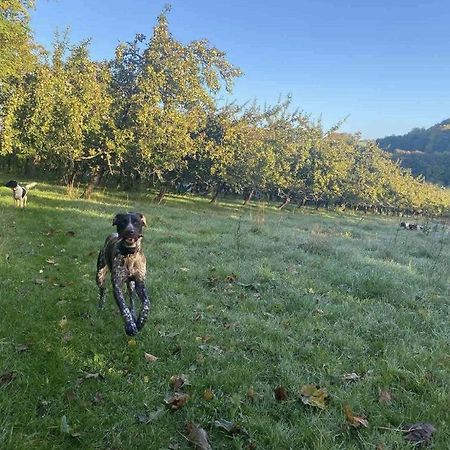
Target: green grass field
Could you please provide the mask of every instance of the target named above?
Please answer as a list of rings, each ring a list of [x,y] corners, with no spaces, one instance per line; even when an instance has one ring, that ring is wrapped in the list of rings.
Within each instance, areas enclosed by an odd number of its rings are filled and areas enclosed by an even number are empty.
[[[450,330],[450,238],[447,228],[436,222],[428,234],[398,230],[399,219],[299,209],[277,211],[274,207],[255,204],[244,207],[232,201],[210,206],[207,199],[172,195],[163,206],[155,206],[146,195],[98,194],[90,201],[68,199],[63,188],[41,183],[30,192],[27,210],[13,209],[9,189],[0,188],[0,449],[187,449],[193,446],[186,438],[186,422],[191,421],[207,430],[213,449],[410,449],[400,430],[404,423],[429,422],[436,428],[432,447],[440,450],[450,448],[450,358],[449,354]],[[106,309],[98,312],[95,267],[97,252],[109,232],[114,213],[129,210],[143,212],[148,220],[144,244],[148,262],[148,287],[154,304],[147,326],[133,341],[124,334],[122,321],[109,289]],[[163,401],[171,392],[170,377],[185,373],[190,383],[181,389],[190,395],[188,403],[174,412]],[[325,410],[303,404],[299,399],[299,388],[312,382],[327,390],[330,400]],[[347,423],[342,409],[347,403],[357,415],[367,416],[368,428],[351,428]],[[215,426],[213,421],[223,419],[237,423],[240,432],[231,433]],[[288,398],[279,402],[273,395],[277,385],[286,388]],[[379,390],[389,391],[392,402],[379,402]],[[360,378],[353,382],[344,379],[344,375],[355,372]],[[157,362],[146,361],[145,352],[158,356]]]

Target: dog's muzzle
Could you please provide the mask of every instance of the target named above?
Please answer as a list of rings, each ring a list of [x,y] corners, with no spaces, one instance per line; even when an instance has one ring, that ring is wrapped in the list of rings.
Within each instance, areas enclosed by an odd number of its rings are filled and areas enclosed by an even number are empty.
[[[136,247],[138,240],[143,236],[141,235],[130,235],[122,237],[122,244],[128,249],[133,249]]]

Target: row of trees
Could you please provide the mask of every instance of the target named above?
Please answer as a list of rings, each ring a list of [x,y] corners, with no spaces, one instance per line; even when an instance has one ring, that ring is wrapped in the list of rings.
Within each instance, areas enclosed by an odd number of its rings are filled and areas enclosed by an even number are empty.
[[[139,33],[132,42],[119,44],[113,60],[100,62],[89,59],[89,41],[71,46],[66,35],[57,37],[52,54],[46,53],[32,42],[28,29],[26,1],[5,0],[10,12],[2,17],[0,33],[9,26],[22,27],[23,41],[6,40],[8,49],[1,48],[0,61],[7,69],[0,72],[0,164],[8,170],[38,171],[62,178],[70,185],[83,181],[87,197],[99,183],[115,184],[125,189],[153,186],[158,188],[160,201],[168,189],[179,189],[202,193],[211,193],[214,200],[221,191],[242,194],[248,202],[253,195],[267,194],[284,202],[295,201],[301,204],[340,205],[440,213],[450,205],[450,193],[415,178],[373,143],[362,143],[358,136],[338,134],[338,127],[328,131],[301,111],[293,110],[290,97],[271,107],[232,104],[220,105],[214,96],[224,90],[231,91],[234,79],[242,74],[240,70],[228,62],[224,53],[203,40],[183,44],[175,39],[169,29],[166,10],[159,16],[150,39]],[[29,55],[16,65],[16,56],[23,52]]]

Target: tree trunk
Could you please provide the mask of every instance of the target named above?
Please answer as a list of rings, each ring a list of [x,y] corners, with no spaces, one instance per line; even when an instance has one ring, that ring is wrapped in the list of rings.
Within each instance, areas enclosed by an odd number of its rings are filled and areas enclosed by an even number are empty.
[[[286,196],[283,201],[283,203],[279,205],[278,209],[282,209],[284,207],[288,204],[289,204],[291,200],[289,196]]]
[[[245,198],[244,201],[243,205],[247,205],[251,200],[254,194],[255,189],[252,189]]]
[[[210,203],[216,203],[217,201],[217,199],[222,188],[222,184],[220,183],[219,183],[216,188],[211,199]]]
[[[91,197],[94,190],[99,184],[102,178],[105,171],[106,170],[102,167],[98,167],[93,170],[82,196],[84,199],[88,199]]]
[[[161,185],[160,189],[158,193],[155,197],[154,200],[157,204],[161,204],[161,203],[163,200],[167,191],[167,187],[165,185]]]

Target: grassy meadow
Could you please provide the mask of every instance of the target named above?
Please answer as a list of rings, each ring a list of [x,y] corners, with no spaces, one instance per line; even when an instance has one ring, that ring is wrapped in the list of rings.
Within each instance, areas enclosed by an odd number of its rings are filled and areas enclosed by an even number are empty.
[[[150,194],[96,193],[91,201],[68,198],[63,187],[41,183],[30,192],[28,209],[13,209],[10,189],[0,187],[0,449],[189,449],[185,422],[190,421],[206,429],[213,449],[380,449],[409,449],[400,430],[405,423],[430,422],[435,428],[432,449],[447,449],[450,441],[450,324],[450,235],[447,227],[435,221],[428,234],[398,229],[399,218],[293,208],[279,211],[272,205],[254,203],[248,207],[228,200],[211,206],[207,199],[188,196],[169,196],[163,205],[152,204]],[[145,329],[132,340],[125,335],[122,321],[109,288],[106,308],[98,312],[95,267],[97,252],[109,232],[114,213],[129,210],[145,213],[148,222],[144,243],[148,264],[148,285],[153,307]],[[299,389],[311,382],[327,390],[330,399],[324,410],[299,401]],[[179,390],[189,394],[189,402],[174,412],[163,401],[172,394],[171,376],[184,374],[188,382]],[[347,424],[343,411],[345,405],[368,420],[368,427],[355,428]],[[225,419],[236,425],[228,431],[214,423]],[[145,352],[159,358],[148,362]]]

